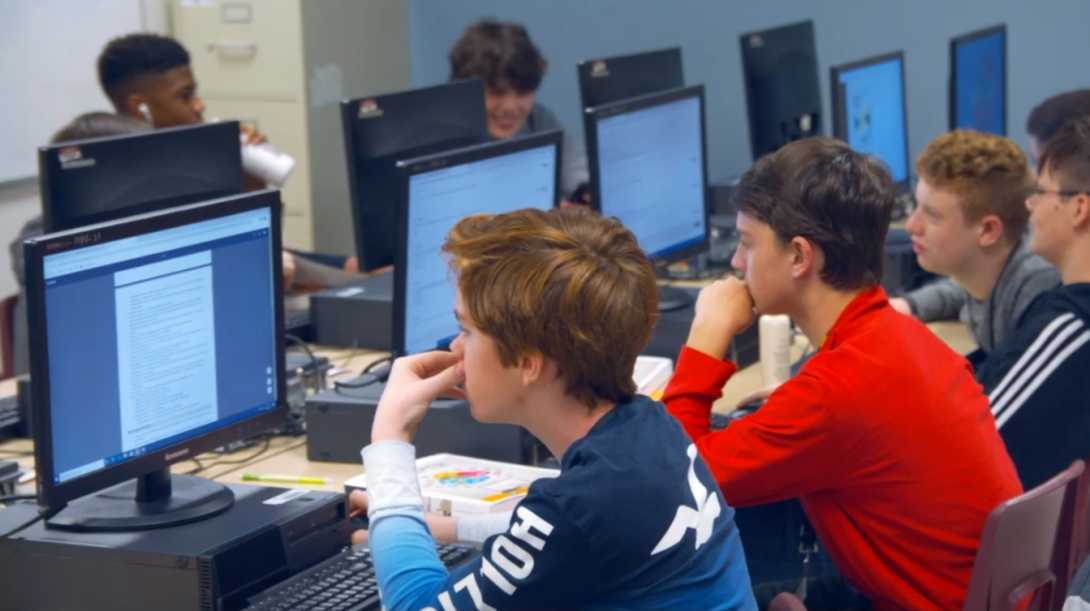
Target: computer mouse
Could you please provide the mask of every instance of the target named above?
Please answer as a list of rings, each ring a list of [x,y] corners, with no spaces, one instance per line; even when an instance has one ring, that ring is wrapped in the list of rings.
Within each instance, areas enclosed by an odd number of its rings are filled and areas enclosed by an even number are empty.
[[[369,517],[365,514],[360,514],[355,516],[350,516],[350,523],[352,531],[369,528]]]

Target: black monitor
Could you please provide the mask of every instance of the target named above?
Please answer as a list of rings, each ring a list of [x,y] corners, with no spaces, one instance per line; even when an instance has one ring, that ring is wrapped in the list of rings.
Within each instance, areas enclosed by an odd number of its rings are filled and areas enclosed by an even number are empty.
[[[86,531],[131,531],[193,522],[228,510],[235,499],[229,489],[208,479],[171,473],[170,466],[229,443],[250,437],[286,424],[283,334],[280,199],[278,191],[261,191],[43,236],[25,242],[38,501],[47,511],[49,528]]]
[[[357,255],[361,271],[368,271],[394,264],[396,245],[396,207],[399,174],[396,169],[397,162],[489,141],[483,80],[467,79],[435,86],[379,96],[343,101],[341,107]]]
[[[590,108],[662,91],[677,89],[684,86],[682,56],[680,47],[664,49],[599,59],[583,61],[577,65],[577,69],[582,108]]]
[[[777,150],[790,142],[822,133],[822,109],[813,21],[805,21],[768,30],[742,34],[740,40],[752,158],[756,159]]]
[[[457,221],[470,215],[487,213],[498,214],[526,208],[551,209],[559,192],[561,132],[553,131],[535,135],[472,147],[400,163],[402,213],[399,217],[397,260],[394,271],[393,348],[394,355],[405,355],[445,348],[459,335],[459,325],[454,316],[455,294],[450,278],[448,263],[441,255],[441,248],[450,230]]]
[[[907,191],[909,184],[909,164],[903,52],[899,51],[843,65],[831,67],[831,81],[834,137],[846,141],[854,150],[875,156],[885,163],[900,191]]]
[[[1005,137],[1007,131],[1006,42],[1006,25],[999,25],[953,38],[950,42],[949,129],[972,129]]]
[[[240,148],[238,122],[226,121],[69,142],[39,148],[39,176],[45,232],[65,231],[89,225],[241,193],[243,189],[243,171]]]
[[[709,209],[704,118],[704,87],[697,85],[586,110],[591,128],[588,149],[591,171],[592,204],[604,215],[618,218],[635,236],[649,258],[662,265],[678,262],[706,251],[709,245]],[[682,293],[667,291],[659,309],[683,308],[691,300]]]

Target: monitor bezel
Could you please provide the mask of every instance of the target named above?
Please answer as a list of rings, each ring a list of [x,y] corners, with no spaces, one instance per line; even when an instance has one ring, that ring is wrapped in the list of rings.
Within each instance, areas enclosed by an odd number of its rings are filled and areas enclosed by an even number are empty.
[[[628,64],[635,63],[648,57],[659,56],[672,59],[676,56],[681,70],[682,83],[684,80],[684,64],[681,46],[672,46],[631,53],[583,60],[576,64],[577,70],[581,108],[587,108],[598,106],[602,106],[606,104],[594,104],[588,97],[593,80],[593,66],[599,62],[611,63],[624,62]],[[620,102],[619,99],[608,103]]]
[[[704,223],[704,236],[700,242],[671,252],[662,257],[652,257],[648,252],[648,258],[655,264],[668,265],[688,259],[707,251],[710,245],[710,217],[711,213],[708,183],[708,160],[705,87],[699,84],[586,109],[584,113],[587,118],[588,131],[587,148],[590,177],[591,207],[601,214],[602,206],[597,135],[599,121],[622,114],[634,112],[668,104],[682,100],[695,98],[699,99],[702,164]]]
[[[39,185],[44,232],[77,231],[86,226],[106,223],[131,216],[122,210],[110,211],[103,220],[104,213],[96,214],[89,223],[82,223],[68,227],[58,227],[55,212],[57,194],[54,189],[54,182],[64,176],[63,170],[58,170],[57,152],[64,148],[92,146],[143,139],[161,140],[164,154],[169,155],[171,142],[178,134],[206,130],[210,133],[224,132],[225,144],[228,138],[237,145],[231,148],[237,158],[238,178],[235,191],[229,192],[208,192],[206,199],[214,199],[236,195],[243,192],[245,172],[242,164],[241,147],[238,142],[239,121],[219,121],[215,122],[155,129],[149,128],[145,131],[68,141],[38,147]],[[176,205],[165,204],[153,210],[140,210],[136,215],[151,213],[176,207]]]
[[[480,95],[480,106],[485,123],[485,129],[487,133],[487,116],[485,112],[485,85],[483,79],[475,77],[450,81],[434,85],[342,100],[340,103],[341,129],[344,146],[349,187],[349,206],[353,225],[354,249],[361,271],[373,271],[384,267],[373,260],[371,249],[369,245],[372,240],[365,227],[365,209],[376,205],[375,198],[369,195],[356,172],[361,156],[356,144],[355,126],[358,121],[358,107],[361,102],[367,100],[375,100],[377,107],[389,106],[390,100],[397,100],[409,95],[428,96],[437,96],[443,92],[457,89],[478,91]]]
[[[408,240],[408,215],[410,183],[413,176],[445,168],[489,159],[552,145],[556,153],[553,187],[553,202],[557,199],[561,187],[563,131],[555,130],[532,135],[492,142],[402,161],[397,164],[401,174],[399,182],[398,229],[398,237],[395,256],[392,328],[392,356],[396,358],[405,355],[405,343]]]
[[[906,71],[905,54],[903,50],[898,50],[835,66],[830,67],[830,78],[831,98],[833,113],[833,137],[848,143],[846,124],[846,110],[844,97],[841,90],[840,77],[843,73],[895,60],[900,60],[900,72],[902,93],[901,97],[904,135],[905,178],[901,181],[896,181],[895,186],[899,192],[907,191],[912,179],[912,165],[909,154],[909,134],[907,100]]]
[[[1001,47],[1003,83],[1002,88],[1002,124],[1003,134],[997,134],[1006,138],[1008,130],[1008,39],[1006,22],[970,32],[951,38],[949,42],[949,67],[950,65],[948,88],[948,128],[951,132],[957,128],[957,50],[960,45],[973,42],[997,34],[1002,34],[1002,43]]]
[[[263,190],[132,217],[30,239],[24,242],[28,302],[27,313],[30,338],[31,383],[33,400],[35,455],[39,506],[58,510],[71,501],[188,460],[213,449],[285,425],[288,414],[284,368],[284,325],[281,243],[281,202],[279,191]],[[270,210],[270,225],[274,311],[277,406],[271,410],[171,445],[60,483],[54,482],[53,431],[49,370],[48,333],[45,310],[44,257],[94,244],[104,243],[260,209]]]

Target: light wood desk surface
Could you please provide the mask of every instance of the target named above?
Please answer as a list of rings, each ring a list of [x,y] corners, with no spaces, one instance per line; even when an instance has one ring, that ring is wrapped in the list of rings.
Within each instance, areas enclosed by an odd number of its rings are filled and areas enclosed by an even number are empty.
[[[242,483],[242,474],[277,475],[329,478],[330,484],[307,486],[296,484],[261,483],[265,485],[292,488],[302,487],[341,491],[345,481],[363,472],[362,464],[311,462],[306,459],[305,437],[276,437],[252,447],[227,455],[209,453],[197,457],[202,468],[200,475],[225,482]],[[759,364],[754,364],[737,372],[724,388],[724,396],[712,406],[714,411],[727,412],[732,411],[740,398],[763,387]],[[315,347],[315,353],[329,358],[334,367],[347,370],[346,378],[358,374],[364,367],[387,354],[382,352]],[[966,354],[977,348],[964,324],[957,322],[941,322],[928,325],[932,330],[958,353]],[[15,459],[25,468],[33,468],[32,443],[28,440],[12,440],[0,444],[0,460]],[[192,471],[199,465],[193,460],[173,465],[174,472],[183,473]],[[793,358],[798,359],[809,345],[804,339],[798,339],[793,349]],[[14,394],[14,383],[0,383],[0,396]],[[20,488],[20,493],[33,493],[33,486],[28,484]]]

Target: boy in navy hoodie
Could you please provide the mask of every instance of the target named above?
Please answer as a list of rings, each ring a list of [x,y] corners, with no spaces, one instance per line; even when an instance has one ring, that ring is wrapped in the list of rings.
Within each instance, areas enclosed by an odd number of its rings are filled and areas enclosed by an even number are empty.
[[[1046,143],[1038,158],[1037,186],[1028,189],[1027,206],[1030,211],[1031,249],[1057,267],[1064,284],[1039,296],[1022,317],[1016,330],[1002,342],[977,375],[989,396],[995,420],[1026,490],[1037,486],[1067,467],[1073,460],[1090,458],[1090,409],[1086,409],[1090,388],[1090,202],[1090,116],[1070,122]]]
[[[726,505],[708,468],[680,426],[659,403],[638,395],[630,372],[658,317],[654,271],[632,234],[615,219],[603,219],[583,210],[521,210],[514,213],[468,217],[454,226],[444,247],[457,278],[455,313],[463,330],[447,352],[424,352],[396,360],[373,423],[372,443],[363,450],[368,486],[371,552],[385,609],[756,609],[732,509]],[[449,573],[438,557],[425,515],[414,463],[413,433],[436,396],[465,393],[477,421],[523,425],[561,459],[560,476],[536,481],[503,528],[484,541],[482,557]]]

